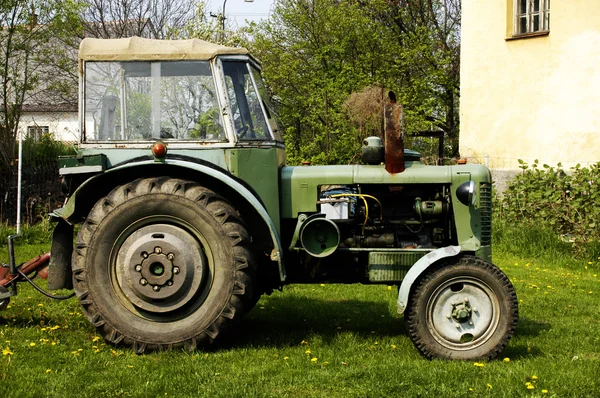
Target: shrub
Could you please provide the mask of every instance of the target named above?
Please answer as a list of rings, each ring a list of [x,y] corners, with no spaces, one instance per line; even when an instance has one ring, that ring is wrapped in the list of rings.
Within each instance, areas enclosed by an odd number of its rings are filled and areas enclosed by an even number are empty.
[[[541,168],[537,160],[531,166],[519,159],[520,168],[524,171],[512,180],[503,196],[496,199],[496,215],[498,220],[505,223],[519,224],[552,231],[564,240],[572,243],[579,248],[583,247],[585,251],[597,252],[600,240],[600,231],[597,227],[600,217],[600,209],[597,205],[600,198],[600,163],[594,164],[588,167],[582,167],[578,164],[567,173],[559,162],[556,168],[544,164]]]

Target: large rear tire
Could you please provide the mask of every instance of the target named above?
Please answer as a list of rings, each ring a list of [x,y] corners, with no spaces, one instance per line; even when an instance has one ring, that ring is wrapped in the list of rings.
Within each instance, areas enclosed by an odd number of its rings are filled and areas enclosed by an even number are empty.
[[[212,191],[193,182],[165,177],[140,179],[118,187],[96,203],[79,231],[73,256],[73,273],[74,288],[87,317],[109,343],[131,345],[138,354],[148,350],[184,346],[189,350],[210,343],[243,315],[252,296],[254,269],[249,236],[239,215],[227,201]]]
[[[432,358],[471,360],[480,359],[493,359],[506,347],[516,327],[518,316],[518,303],[515,291],[507,276],[493,264],[473,256],[462,256],[457,259],[453,259],[433,269],[418,281],[409,298],[409,305],[405,314],[405,320],[409,334],[415,345],[424,356]]]

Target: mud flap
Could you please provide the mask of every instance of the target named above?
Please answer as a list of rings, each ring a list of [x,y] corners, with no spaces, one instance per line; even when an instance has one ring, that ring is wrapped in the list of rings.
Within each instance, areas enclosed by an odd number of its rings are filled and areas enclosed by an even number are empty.
[[[67,289],[73,289],[72,276],[71,260],[73,248],[73,226],[60,219],[55,227],[52,238],[50,263],[49,268],[47,288],[50,290]]]

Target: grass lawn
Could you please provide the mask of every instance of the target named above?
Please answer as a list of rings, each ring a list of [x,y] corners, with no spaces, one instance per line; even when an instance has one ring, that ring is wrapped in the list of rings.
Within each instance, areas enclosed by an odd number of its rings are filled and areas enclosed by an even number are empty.
[[[272,396],[297,397],[514,396],[600,397],[600,260],[580,261],[561,256],[544,260],[517,257],[500,247],[495,251],[495,261],[509,276],[516,288],[520,304],[520,318],[516,333],[506,350],[497,360],[483,363],[428,360],[421,357],[407,336],[402,317],[396,314],[397,289],[384,286],[340,285],[296,285],[262,298],[240,327],[218,347],[192,353],[177,350],[137,356],[129,350],[106,346],[82,314],[75,298],[61,303],[48,299],[23,284],[18,295],[0,315],[0,397],[195,397],[199,396],[236,397]],[[21,246],[16,249],[21,261],[39,253],[43,246]],[[6,251],[0,253],[6,259]]]

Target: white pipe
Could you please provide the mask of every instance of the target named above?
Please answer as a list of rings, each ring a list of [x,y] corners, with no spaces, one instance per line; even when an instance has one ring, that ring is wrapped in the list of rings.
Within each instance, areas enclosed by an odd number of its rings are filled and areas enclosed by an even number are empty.
[[[22,132],[20,131],[18,132],[19,138],[18,161],[18,170],[17,203],[17,216],[16,220],[17,224],[17,236],[21,235],[21,195],[22,191],[21,187],[22,181]]]

